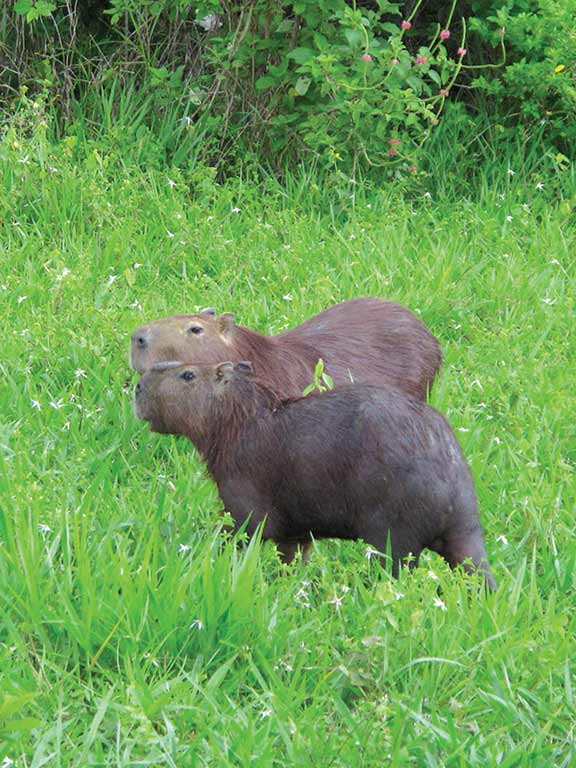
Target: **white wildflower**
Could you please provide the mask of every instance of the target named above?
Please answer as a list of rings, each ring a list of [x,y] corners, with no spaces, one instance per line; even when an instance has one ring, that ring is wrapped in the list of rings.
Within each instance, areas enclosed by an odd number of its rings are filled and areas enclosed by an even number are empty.
[[[260,718],[262,719],[269,718],[273,714],[271,709],[267,708],[260,712]]]
[[[444,611],[448,610],[447,609],[446,605],[440,598],[436,597],[433,602],[434,606],[439,608]]]
[[[169,230],[168,229],[166,230],[168,238],[174,238],[175,236],[175,234]]]
[[[107,285],[108,287],[112,285],[118,278],[118,276],[113,274],[111,274],[108,278]]]
[[[75,372],[75,377],[78,378],[87,378],[87,376],[86,372],[82,369],[77,369]]]
[[[1,763],[0,768],[11,768],[9,767],[15,765],[15,761],[10,758],[10,757],[6,756],[3,760],[2,765]]]
[[[48,525],[43,523],[39,523],[38,526],[38,530],[44,535],[51,532],[52,530]]]
[[[64,405],[64,404],[61,398],[57,401],[50,401],[49,404],[53,409],[57,410],[61,409]]]
[[[515,175],[515,171],[512,169],[510,168],[509,167],[507,172],[511,177]]]
[[[235,207],[231,209],[231,212],[236,214],[240,213],[241,209],[239,207]]]
[[[544,184],[541,182],[540,182],[536,184],[536,190],[541,191],[544,189]]]
[[[193,121],[193,119],[189,116],[185,116],[182,118],[182,122],[184,122],[188,127],[192,125]]]
[[[28,298],[27,295],[23,295],[19,297],[18,296],[17,303],[20,304]]]
[[[178,550],[180,554],[185,554],[191,550],[191,546],[186,544],[180,544]]]
[[[25,155],[24,157],[18,160],[19,163],[24,164],[29,164],[29,155]]]
[[[438,581],[439,579],[439,578],[436,573],[432,570],[429,570],[427,576],[433,580]]]
[[[508,222],[512,222],[513,221],[513,217],[511,215],[507,215],[506,218],[506,219]]]
[[[70,427],[70,423],[68,420],[63,426],[61,430],[62,431],[69,431]]]
[[[200,631],[204,629],[204,627],[203,623],[200,619],[196,619],[190,624],[189,628],[190,630],[195,629],[199,630]]]
[[[39,411],[41,410],[41,406],[39,401],[34,399],[32,399],[31,402],[32,408],[34,408],[38,410]]]
[[[496,539],[496,541],[500,542],[505,546],[507,546],[509,543],[507,538],[505,535],[501,534]]]
[[[291,294],[287,294],[282,296],[283,300],[287,302],[291,302],[293,299],[292,295]]]
[[[167,182],[170,187],[170,188],[174,188],[176,186],[176,182],[173,180],[169,178],[168,178]]]
[[[365,555],[366,559],[369,560],[376,556],[376,557],[380,555],[380,553],[376,550],[370,547],[369,546],[366,550]]]
[[[344,597],[339,597],[335,595],[332,599],[328,601],[329,604],[334,605],[336,610],[339,610],[343,602]]]
[[[132,265],[132,267],[135,271],[143,266],[141,263],[135,262]]]
[[[460,427],[456,429],[458,430],[457,431],[464,433],[466,433],[470,431],[469,428]]]

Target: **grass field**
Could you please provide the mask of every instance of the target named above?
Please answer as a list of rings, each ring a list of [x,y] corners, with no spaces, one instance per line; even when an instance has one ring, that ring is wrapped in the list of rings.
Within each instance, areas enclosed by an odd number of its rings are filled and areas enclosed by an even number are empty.
[[[467,197],[418,189],[402,194],[355,184],[332,190],[302,175],[281,187],[239,181],[220,187],[199,174],[191,184],[177,173],[147,172],[110,164],[95,152],[82,162],[17,146],[4,153],[0,167],[0,318],[2,337],[0,404],[0,766],[54,766],[460,766],[574,766],[576,714],[575,323],[576,184],[554,193],[552,180],[502,172],[497,183],[480,185]],[[418,313],[441,341],[446,360],[432,399],[453,423],[473,470],[497,592],[490,596],[432,555],[398,581],[367,557],[363,543],[320,542],[308,565],[281,566],[272,547],[255,542],[240,551],[219,532],[219,499],[189,443],[153,433],[133,416],[130,397],[135,380],[127,365],[128,334],[145,319],[210,305],[261,331],[277,332],[344,298],[375,295],[402,302]]]

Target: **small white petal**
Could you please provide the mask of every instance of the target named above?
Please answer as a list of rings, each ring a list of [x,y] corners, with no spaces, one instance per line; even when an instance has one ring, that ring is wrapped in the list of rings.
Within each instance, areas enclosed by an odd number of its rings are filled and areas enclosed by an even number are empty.
[[[26,295],[21,295],[23,296],[18,297],[17,302],[19,304],[20,304],[28,298]]]
[[[439,608],[444,611],[448,610],[445,604],[441,599],[436,597],[435,599],[434,597],[434,606]]]

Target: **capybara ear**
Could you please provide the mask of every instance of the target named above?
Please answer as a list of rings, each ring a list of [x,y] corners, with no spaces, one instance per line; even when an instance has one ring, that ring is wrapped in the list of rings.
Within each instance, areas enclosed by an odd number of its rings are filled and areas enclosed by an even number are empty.
[[[239,373],[246,375],[251,375],[254,373],[254,369],[252,363],[248,361],[239,361],[235,366],[235,370]]]
[[[215,309],[210,307],[201,310],[199,314],[201,315],[205,315],[210,316],[212,317],[216,315]]]
[[[233,314],[229,313],[224,313],[218,317],[218,329],[221,335],[225,337],[229,335],[234,327],[235,323],[235,318]]]
[[[215,369],[215,378],[219,381],[227,381],[232,378],[234,371],[234,363],[230,362],[224,362],[217,365]]]

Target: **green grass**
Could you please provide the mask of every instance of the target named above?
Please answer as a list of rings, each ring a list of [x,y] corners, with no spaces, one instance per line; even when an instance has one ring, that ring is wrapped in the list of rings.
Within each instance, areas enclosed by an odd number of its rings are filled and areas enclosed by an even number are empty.
[[[0,762],[8,757],[21,766],[430,766],[557,766],[575,766],[576,577],[574,312],[576,227],[573,212],[576,189],[569,178],[557,194],[554,179],[501,173],[466,197],[449,196],[450,183],[423,182],[401,195],[390,188],[331,187],[303,174],[280,186],[238,180],[219,188],[207,173],[149,172],[126,168],[96,151],[75,163],[71,147],[52,150],[42,142],[13,146],[0,147],[1,382],[0,393]],[[127,350],[129,333],[144,320],[206,305],[235,312],[240,323],[275,333],[342,299],[371,294],[399,301],[416,310],[441,341],[446,361],[432,401],[448,415],[473,467],[490,560],[500,588],[493,596],[478,594],[476,584],[431,555],[397,582],[366,555],[363,543],[320,542],[308,565],[281,566],[271,546],[254,543],[240,550],[219,531],[219,501],[189,443],[152,433],[133,416]]]

